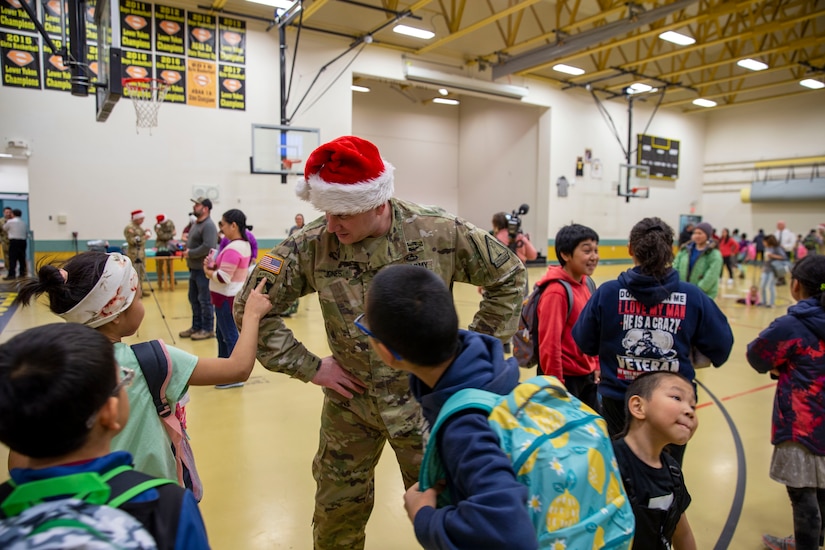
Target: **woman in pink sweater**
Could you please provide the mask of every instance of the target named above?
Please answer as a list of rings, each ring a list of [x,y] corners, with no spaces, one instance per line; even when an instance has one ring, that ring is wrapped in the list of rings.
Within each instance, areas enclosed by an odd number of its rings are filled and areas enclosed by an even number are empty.
[[[247,270],[251,256],[251,247],[246,235],[246,216],[241,210],[233,209],[224,213],[219,223],[220,229],[229,242],[217,255],[211,264],[208,256],[204,263],[205,275],[210,279],[209,286],[212,303],[215,307],[217,329],[216,333],[220,357],[229,357],[238,339],[238,332],[232,313],[235,295],[241,290],[248,274]]]

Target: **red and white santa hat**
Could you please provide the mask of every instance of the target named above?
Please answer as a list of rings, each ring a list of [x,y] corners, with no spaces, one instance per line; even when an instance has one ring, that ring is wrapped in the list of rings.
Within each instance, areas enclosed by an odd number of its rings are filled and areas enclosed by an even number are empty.
[[[156,217],[157,223],[162,223],[165,219],[165,215],[163,214],[158,214]]]
[[[317,210],[335,214],[357,214],[376,208],[390,199],[394,193],[394,166],[382,159],[376,146],[369,141],[353,136],[342,136],[326,144],[322,145],[312,152],[306,163],[305,178],[296,184],[296,193],[300,199],[310,202]]]
[[[134,221],[145,218],[144,212],[141,210],[136,210],[131,212],[131,219]]]

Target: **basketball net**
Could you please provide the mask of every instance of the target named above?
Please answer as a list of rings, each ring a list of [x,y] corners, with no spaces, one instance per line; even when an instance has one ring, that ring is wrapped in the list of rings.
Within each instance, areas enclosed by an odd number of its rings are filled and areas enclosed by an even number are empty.
[[[170,86],[164,80],[149,78],[130,78],[123,81],[124,89],[134,105],[136,113],[136,132],[139,133],[140,128],[148,128],[151,136],[151,128],[158,127],[157,117],[158,111]]]

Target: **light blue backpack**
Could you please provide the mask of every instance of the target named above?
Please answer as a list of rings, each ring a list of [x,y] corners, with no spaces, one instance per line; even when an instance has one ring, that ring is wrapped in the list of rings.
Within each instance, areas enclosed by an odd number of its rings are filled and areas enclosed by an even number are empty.
[[[436,434],[448,417],[461,410],[480,409],[487,412],[491,428],[498,435],[502,449],[510,458],[519,481],[530,488],[528,507],[537,535],[540,548],[564,548],[568,550],[627,549],[631,546],[635,525],[632,508],[621,481],[621,477],[604,420],[591,409],[569,393],[557,378],[550,376],[537,376],[520,384],[509,394],[504,396],[477,389],[467,389],[457,392],[445,403],[431,431],[419,478],[420,490],[426,490],[445,478],[443,466],[436,450]],[[450,503],[447,492],[440,494],[439,506]]]

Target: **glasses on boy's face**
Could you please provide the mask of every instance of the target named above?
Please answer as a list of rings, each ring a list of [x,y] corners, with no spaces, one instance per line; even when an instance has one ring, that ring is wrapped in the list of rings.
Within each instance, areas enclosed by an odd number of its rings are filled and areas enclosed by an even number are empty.
[[[118,396],[121,390],[130,386],[135,376],[135,370],[119,365],[118,366],[120,379],[110,394],[112,396]],[[93,427],[99,413],[100,412],[96,412],[87,420],[86,425],[90,430]]]
[[[119,366],[120,374],[120,380],[113,390],[111,394],[113,396],[117,396],[123,388],[128,388],[131,384],[135,376],[134,370],[123,366]]]
[[[380,340],[363,324],[363,320],[365,315],[364,312],[357,317],[354,321],[355,326],[362,332],[369,337],[374,339],[380,342]],[[398,360],[402,360],[402,357],[388,346],[384,345],[394,358]]]

